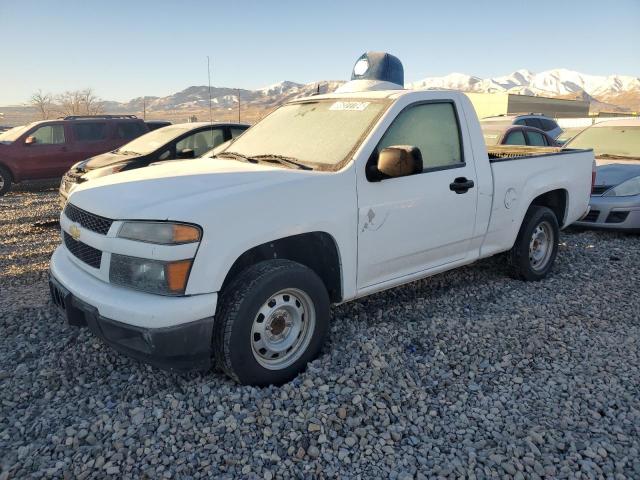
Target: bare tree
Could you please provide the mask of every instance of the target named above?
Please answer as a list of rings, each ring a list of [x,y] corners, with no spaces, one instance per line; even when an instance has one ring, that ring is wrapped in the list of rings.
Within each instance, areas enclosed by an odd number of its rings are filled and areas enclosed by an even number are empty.
[[[103,105],[101,99],[96,96],[91,88],[87,88],[82,90],[67,91],[57,96],[56,98],[60,112],[65,116],[72,115],[95,115],[103,113]]]
[[[54,110],[53,105],[53,96],[49,93],[43,93],[42,90],[37,90],[30,98],[28,103],[32,106],[36,108],[39,113],[40,117],[44,120],[49,119]]]

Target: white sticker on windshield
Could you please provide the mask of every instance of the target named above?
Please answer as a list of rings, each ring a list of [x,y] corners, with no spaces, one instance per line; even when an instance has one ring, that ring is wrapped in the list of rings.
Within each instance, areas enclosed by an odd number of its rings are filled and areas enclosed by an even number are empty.
[[[328,110],[345,111],[363,111],[369,106],[370,102],[353,102],[338,101],[333,104]]]

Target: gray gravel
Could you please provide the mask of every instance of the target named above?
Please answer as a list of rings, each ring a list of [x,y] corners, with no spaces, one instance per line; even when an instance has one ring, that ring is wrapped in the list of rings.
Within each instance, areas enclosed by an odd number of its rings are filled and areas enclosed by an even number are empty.
[[[0,199],[0,480],[12,478],[291,478],[460,478],[640,478],[640,298],[638,290],[640,255],[639,236],[586,232],[565,232],[553,275],[541,283],[524,283],[508,278],[501,258],[489,259],[478,264],[334,308],[330,344],[306,372],[287,385],[261,389],[237,386],[219,373],[182,375],[168,374],[114,353],[85,331],[66,327],[49,301],[46,280],[48,259],[58,240],[55,191],[21,191]]]

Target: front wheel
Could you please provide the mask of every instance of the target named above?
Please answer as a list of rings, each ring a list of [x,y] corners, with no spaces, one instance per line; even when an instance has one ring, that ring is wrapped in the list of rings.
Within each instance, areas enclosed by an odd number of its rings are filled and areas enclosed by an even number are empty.
[[[315,272],[303,265],[287,260],[268,260],[249,267],[238,275],[221,294],[215,316],[212,348],[218,365],[226,373],[240,383],[261,386],[273,384],[278,385],[289,381],[305,368],[308,362],[314,359],[319,353],[328,329],[330,311],[328,294],[324,284]]]
[[[11,189],[12,179],[11,173],[4,167],[0,166],[0,197],[6,193]]]
[[[515,277],[527,281],[537,281],[546,277],[552,267],[557,254],[559,235],[559,228],[557,218],[553,211],[546,207],[534,205],[530,207],[526,214],[515,243],[510,253],[511,266]]]

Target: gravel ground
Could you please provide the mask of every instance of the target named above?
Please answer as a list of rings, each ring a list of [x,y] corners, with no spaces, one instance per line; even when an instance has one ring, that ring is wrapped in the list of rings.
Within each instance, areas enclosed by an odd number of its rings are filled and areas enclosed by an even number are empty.
[[[640,478],[640,299],[637,280],[640,274],[639,237],[607,233],[565,232],[553,275],[541,283],[524,283],[508,278],[500,257],[335,308],[329,346],[305,373],[281,388],[240,387],[218,373],[181,375],[168,374],[114,353],[85,331],[66,327],[48,299],[47,264],[58,239],[55,191],[20,191],[0,199],[0,479],[17,478],[288,478],[461,478]]]

